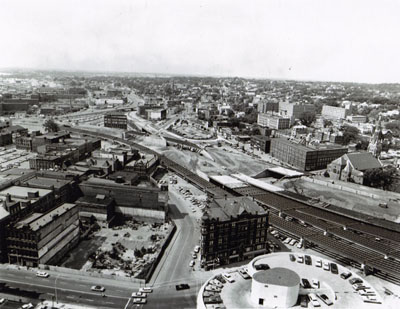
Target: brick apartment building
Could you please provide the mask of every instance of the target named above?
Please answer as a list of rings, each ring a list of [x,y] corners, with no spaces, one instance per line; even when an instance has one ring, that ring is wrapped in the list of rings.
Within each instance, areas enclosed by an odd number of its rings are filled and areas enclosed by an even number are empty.
[[[127,121],[127,116],[123,113],[111,113],[104,115],[104,125],[105,127],[123,129],[127,130],[128,119]]]
[[[252,258],[256,256],[267,252],[267,245],[268,213],[260,206],[247,197],[234,197],[236,198],[215,199],[212,205],[203,216],[201,220],[201,261],[202,266],[208,268],[217,265],[227,264]]]
[[[348,149],[335,144],[329,145],[321,144],[318,146],[307,146],[295,143],[283,138],[275,138],[271,140],[271,147],[270,152],[272,156],[283,162],[303,171],[310,171],[322,169],[325,169],[329,163],[347,153]]]
[[[74,245],[79,241],[79,226],[78,207],[74,204],[70,204],[66,203],[46,213],[33,213],[22,219],[14,223],[10,223],[7,232],[7,247],[9,263],[32,267],[36,267],[40,264],[50,263],[58,260]]]

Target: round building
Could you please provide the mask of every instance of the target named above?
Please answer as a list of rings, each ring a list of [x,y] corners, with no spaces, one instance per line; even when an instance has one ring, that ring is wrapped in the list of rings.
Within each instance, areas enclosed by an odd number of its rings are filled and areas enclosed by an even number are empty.
[[[253,275],[251,290],[251,300],[255,305],[267,307],[286,308],[293,307],[296,303],[298,298],[300,279],[299,275],[295,272],[286,268],[277,267],[257,272]]]

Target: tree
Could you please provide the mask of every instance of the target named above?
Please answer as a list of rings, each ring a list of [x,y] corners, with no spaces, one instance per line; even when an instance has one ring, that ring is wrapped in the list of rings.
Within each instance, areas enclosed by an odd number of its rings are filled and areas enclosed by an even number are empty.
[[[396,168],[392,166],[386,166],[388,167],[376,168],[364,171],[364,185],[366,185],[372,187],[381,188],[385,190],[393,183],[393,177],[396,172]]]
[[[357,143],[355,148],[357,149],[355,150],[366,150],[368,149],[369,141],[367,140],[359,140]]]
[[[45,121],[43,125],[45,129],[49,132],[57,132],[59,131],[59,127],[57,123],[52,119],[49,119]]]
[[[314,122],[316,118],[316,114],[314,112],[308,111],[304,111],[299,117],[299,119],[303,125],[308,126],[309,126]]]
[[[331,120],[327,119],[326,118],[323,122],[324,129],[325,128],[333,126],[333,122]]]
[[[359,132],[359,130],[355,127],[346,125],[344,126],[343,127],[343,144],[347,145],[348,144],[357,140]]]

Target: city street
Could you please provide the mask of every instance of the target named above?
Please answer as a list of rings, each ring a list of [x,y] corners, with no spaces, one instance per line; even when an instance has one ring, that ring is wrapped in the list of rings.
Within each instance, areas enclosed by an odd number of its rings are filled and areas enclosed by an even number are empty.
[[[43,299],[73,303],[98,307],[99,308],[123,308],[127,302],[134,288],[135,284],[126,282],[121,282],[110,280],[65,274],[59,274],[49,271],[51,277],[45,278],[36,277],[35,271],[18,269],[7,269],[1,268],[1,282],[6,284],[7,287],[18,289],[20,294],[29,296],[32,300],[38,302]],[[105,293],[106,297],[102,297],[101,292],[90,291],[92,285],[102,285],[106,289]]]

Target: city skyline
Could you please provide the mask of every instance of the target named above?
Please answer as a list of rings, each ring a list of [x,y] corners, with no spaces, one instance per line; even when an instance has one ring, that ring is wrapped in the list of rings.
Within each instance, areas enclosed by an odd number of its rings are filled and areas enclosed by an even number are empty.
[[[393,39],[400,23],[392,12],[398,11],[400,4],[395,1],[365,1],[337,1],[321,2],[310,0],[306,1],[253,1],[247,4],[243,1],[195,1],[190,2],[178,1],[159,2],[153,1],[120,1],[111,3],[106,1],[65,2],[35,1],[2,1],[2,9],[0,13],[0,33],[3,39],[0,45],[3,56],[0,60],[0,68],[10,67],[49,70],[90,71],[105,72],[133,72],[146,74],[220,76],[320,81],[333,81],[379,83],[400,82],[400,61],[396,56],[400,43]]]

